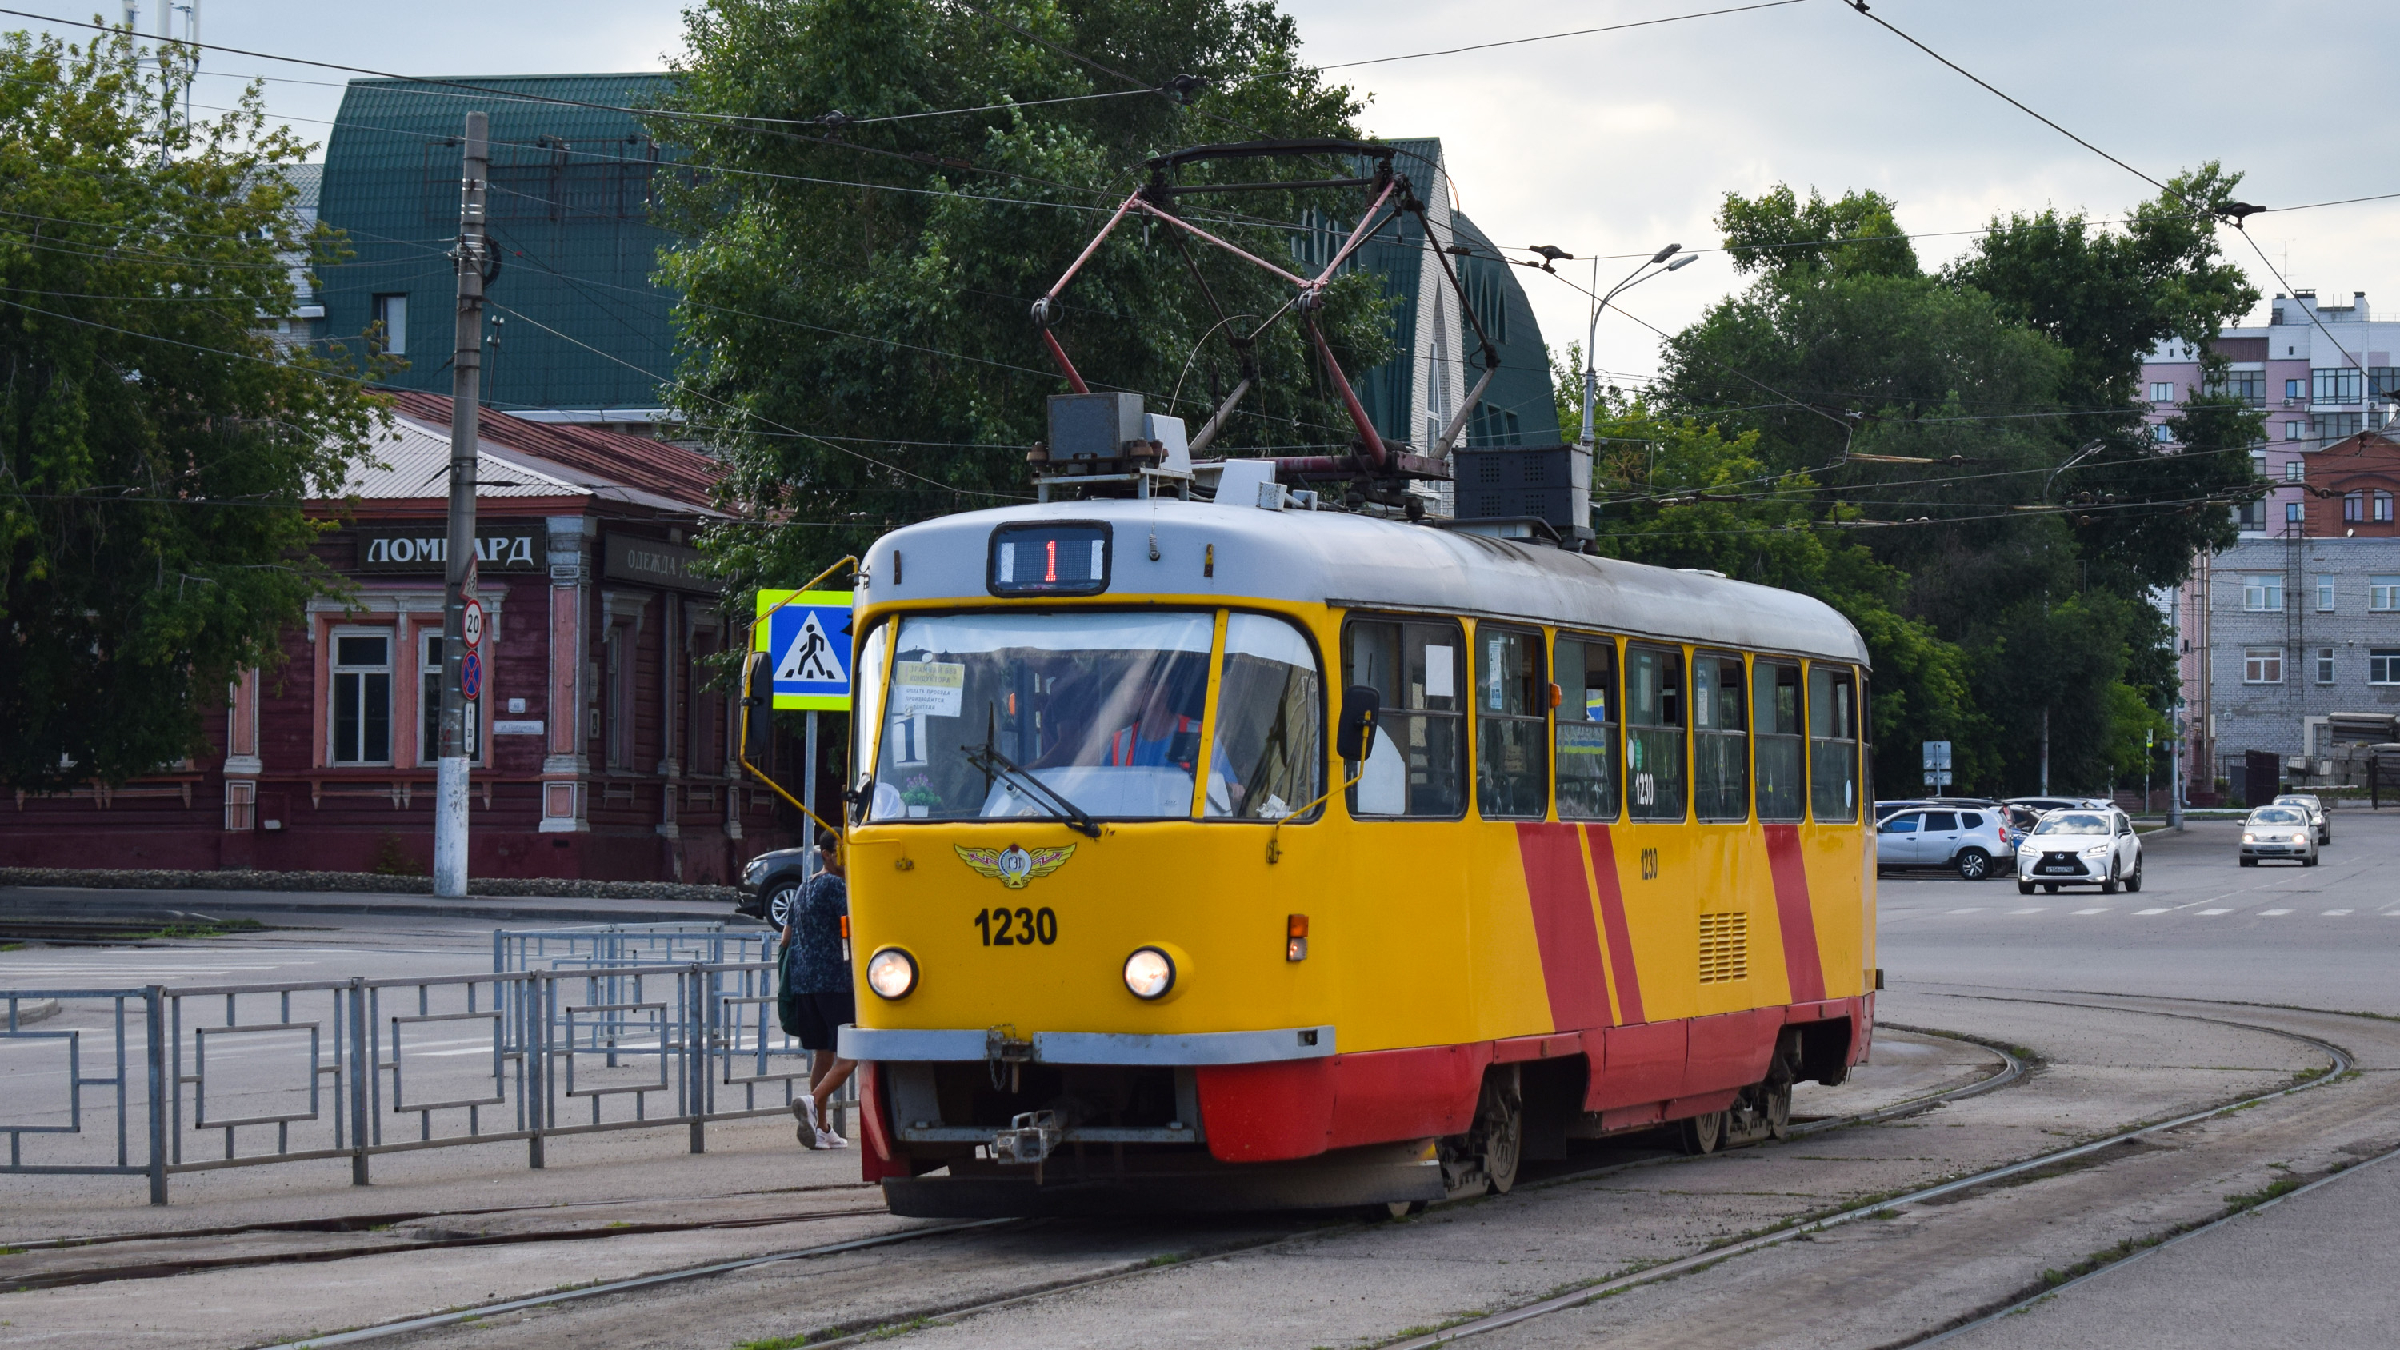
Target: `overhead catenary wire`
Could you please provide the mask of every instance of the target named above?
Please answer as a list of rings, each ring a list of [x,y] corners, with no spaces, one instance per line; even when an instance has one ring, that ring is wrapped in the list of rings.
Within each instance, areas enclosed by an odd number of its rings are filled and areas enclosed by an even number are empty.
[[[1449,48],[1323,64],[1316,67],[1321,70],[1343,69],[1424,59],[1633,29],[1775,8],[1802,3],[1807,0],[1762,0],[1752,4],[1509,39],[1504,39]]]

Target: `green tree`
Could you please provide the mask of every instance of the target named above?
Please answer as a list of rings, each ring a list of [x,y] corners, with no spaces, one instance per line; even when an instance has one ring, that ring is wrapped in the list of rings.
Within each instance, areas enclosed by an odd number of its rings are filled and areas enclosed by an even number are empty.
[[[1769,474],[1809,476],[1808,513],[1822,520],[1850,512],[1859,545],[1901,579],[1890,613],[1920,626],[1934,661],[1878,669],[1879,723],[1930,698],[1915,682],[1921,669],[1974,715],[1948,719],[1979,741],[1958,746],[1962,778],[1987,787],[2029,788],[2040,776],[2040,713],[2049,710],[2054,783],[2095,788],[2110,777],[2130,707],[2162,707],[2173,697],[2172,659],[2143,591],[2181,579],[2194,552],[2231,541],[2228,506],[2259,491],[2245,452],[2259,437],[2259,414],[2205,388],[2182,402],[2166,447],[2146,436],[2136,385],[2143,356],[2170,336],[2201,345],[2257,297],[2218,253],[2210,211],[2239,181],[2212,164],[2176,180],[2120,230],[2054,212],[1998,220],[1965,259],[1934,276],[1922,271],[1888,198],[1862,191],[1833,200],[1780,187],[1753,198],[1729,195],[1718,219],[1729,251],[1752,282],[1667,343],[1662,410],[1756,438],[1752,454]],[[1886,773],[1915,748],[1885,744]]]
[[[374,403],[326,359],[278,346],[259,317],[293,312],[289,257],[332,248],[330,235],[304,235],[289,212],[294,192],[276,170],[299,161],[307,147],[265,122],[255,86],[222,118],[190,124],[171,114],[188,58],[169,50],[163,74],[119,34],[79,47],[17,33],[0,40],[0,651],[0,780],[29,791],[142,775],[202,748],[204,719],[239,669],[279,663],[278,636],[334,578],[307,553],[318,532],[300,503],[335,493],[368,440]]]
[[[1026,497],[1026,451],[1046,437],[1045,396],[1066,391],[1027,314],[1161,153],[1199,142],[1351,135],[1358,102],[1299,61],[1296,28],[1270,4],[1223,0],[1011,0],[985,8],[911,0],[712,0],[690,11],[675,118],[660,130],[686,146],[696,174],[671,211],[692,242],[665,260],[662,276],[686,297],[678,318],[689,349],[672,399],[730,455],[733,495],[756,511],[753,525],[716,534],[721,566],[743,583],[799,576],[901,522]],[[1193,429],[1240,376],[1227,341],[1287,309],[1290,285],[1161,225],[1131,218],[1082,266],[1055,330],[1093,387],[1143,391],[1152,411],[1182,414]],[[1258,385],[1219,444],[1234,451],[1346,444],[1352,432],[1291,315],[1257,340]],[[1185,212],[1264,259],[1291,260],[1299,221],[1356,219],[1360,197],[1319,191],[1186,200]],[[1356,273],[1332,285],[1318,319],[1347,370],[1361,372],[1389,353],[1385,307],[1373,277]],[[1342,161],[1283,165],[1251,159],[1188,175],[1223,181],[1350,172]]]

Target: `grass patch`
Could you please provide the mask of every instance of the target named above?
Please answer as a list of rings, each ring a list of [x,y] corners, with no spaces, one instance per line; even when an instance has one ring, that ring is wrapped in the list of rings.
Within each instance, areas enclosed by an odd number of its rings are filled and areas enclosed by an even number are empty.
[[[1148,1258],[1143,1264],[1148,1268],[1155,1268],[1167,1266],[1178,1263],[1184,1259],[1182,1253],[1161,1253]]]
[[[223,937],[241,933],[265,932],[269,926],[258,920],[248,918],[217,919],[199,923],[172,923],[153,930],[131,935],[131,940],[191,940]]]
[[[0,942],[0,953],[19,951],[24,949],[25,944],[10,942]]]
[[[879,1327],[866,1334],[867,1340],[882,1340],[896,1338],[932,1325],[935,1319],[930,1316],[918,1316],[906,1322]]]
[[[799,1350],[809,1342],[809,1335],[805,1333],[767,1338],[739,1343],[734,1350]]]
[[[2255,1191],[2225,1196],[2229,1214],[2241,1213],[2255,1208],[2300,1188],[2307,1182],[2297,1177],[2282,1177]]]

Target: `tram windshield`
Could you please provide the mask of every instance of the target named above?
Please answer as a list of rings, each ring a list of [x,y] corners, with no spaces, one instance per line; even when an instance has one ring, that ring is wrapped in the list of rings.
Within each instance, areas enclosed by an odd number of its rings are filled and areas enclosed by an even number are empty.
[[[2106,835],[2112,833],[2108,819],[2096,814],[2059,812],[2043,817],[2032,832],[2036,835]]]
[[[1283,620],[1245,613],[1228,616],[1216,733],[1205,776],[1199,772],[1216,617],[1210,613],[988,612],[902,619],[894,640],[868,819],[880,821],[1059,817],[1062,803],[1095,819],[1187,819],[1204,778],[1203,814],[1212,818],[1281,819],[1315,799],[1322,771],[1320,678],[1313,651],[1298,630]]]

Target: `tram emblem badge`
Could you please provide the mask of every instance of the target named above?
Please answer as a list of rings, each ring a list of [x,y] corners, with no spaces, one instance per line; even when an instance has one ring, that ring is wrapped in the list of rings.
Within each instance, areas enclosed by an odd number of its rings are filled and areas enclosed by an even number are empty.
[[[1076,851],[1075,845],[1029,850],[1013,843],[1003,850],[996,850],[953,845],[954,851],[969,868],[981,875],[999,880],[1009,889],[1023,889],[1033,879],[1046,876],[1062,867]]]

